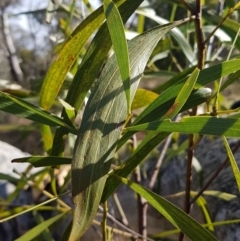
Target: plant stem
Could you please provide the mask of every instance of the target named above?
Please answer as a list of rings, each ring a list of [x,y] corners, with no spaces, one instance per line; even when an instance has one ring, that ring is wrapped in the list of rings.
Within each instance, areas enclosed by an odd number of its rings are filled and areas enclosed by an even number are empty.
[[[201,71],[204,67],[205,61],[206,46],[203,38],[202,27],[202,11],[201,0],[196,0],[196,9],[194,14],[196,17],[194,21],[195,25],[195,29],[197,42],[198,52],[198,61],[197,66]],[[194,136],[192,133],[189,137],[188,155],[187,160],[186,182],[185,191],[185,196],[184,209],[187,214],[189,214],[191,205],[190,200],[191,183],[192,173],[192,161],[194,154],[194,148],[192,148],[194,145]],[[179,235],[179,241],[183,241],[184,239],[184,234],[181,232]],[[197,107],[196,107],[192,109],[191,115],[196,115],[197,111]]]
[[[178,0],[193,14],[194,12],[193,8],[184,0]]]
[[[104,206],[103,210],[103,214],[102,227],[102,239],[103,241],[107,241],[107,227],[106,229],[107,225],[107,214],[108,210],[107,201],[105,201],[103,205]]]

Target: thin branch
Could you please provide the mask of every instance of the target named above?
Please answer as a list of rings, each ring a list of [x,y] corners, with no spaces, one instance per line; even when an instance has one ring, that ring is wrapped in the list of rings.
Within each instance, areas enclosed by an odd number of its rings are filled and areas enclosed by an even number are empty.
[[[197,67],[201,70],[204,68],[205,56],[206,48],[205,43],[203,38],[202,27],[202,13],[201,0],[196,0],[196,11],[195,15],[196,17],[194,22],[195,24],[195,29],[197,42],[198,50],[198,63]]]
[[[147,240],[151,241],[155,241],[147,237],[143,237],[142,235],[134,231],[127,227],[117,220],[110,214],[107,211],[107,218],[108,218],[117,225],[122,228],[128,232],[132,234],[132,236],[138,237],[143,239],[144,238]],[[100,211],[103,211],[103,209],[100,205],[99,207]]]
[[[238,4],[240,3],[237,3],[234,7],[229,9],[225,17],[223,17],[223,18],[214,29],[204,41],[204,44],[206,44],[214,34],[217,30],[225,21],[234,11],[238,9]]]
[[[155,169],[153,173],[150,181],[148,186],[149,190],[152,190],[155,183],[160,170],[160,168],[162,164],[164,158],[166,154],[166,152],[170,144],[170,143],[172,136],[173,135],[169,135],[166,140],[160,155],[156,164]]]
[[[8,52],[11,69],[14,77],[14,80],[19,83],[21,83],[23,80],[23,73],[20,67],[17,56],[16,55],[16,51],[12,38],[10,34],[9,24],[8,21],[8,17],[7,13],[3,13],[2,16],[2,23],[3,27],[2,30]]]
[[[129,226],[129,223],[125,214],[122,207],[117,195],[116,191],[113,195],[113,198],[118,211],[121,217],[121,219],[122,223],[126,226]]]
[[[192,7],[184,0],[179,0],[193,15],[194,13],[194,11]]]
[[[202,28],[202,11],[201,0],[196,0],[195,10],[194,14],[192,11],[192,14],[196,17],[194,21],[197,42],[198,56],[198,61],[197,65],[198,69],[202,70],[204,68],[205,60],[206,47],[204,42]],[[194,135],[190,134],[192,135],[189,135],[189,143],[187,163],[186,179],[185,194],[185,198],[184,209],[187,214],[189,214],[191,205],[190,200],[191,183],[192,173],[192,161],[194,154],[194,149],[192,148],[194,145]],[[183,241],[184,239],[184,233],[180,232],[178,240]],[[197,107],[192,109],[191,115],[196,115],[197,111]]]
[[[107,201],[105,201],[103,205],[104,205],[103,213],[102,228],[102,239],[103,241],[107,241],[107,227],[106,229],[107,223],[107,214],[108,210]]]
[[[147,211],[146,206],[147,208],[147,202],[141,195],[137,193],[138,212],[138,232],[145,238],[142,240],[146,240],[147,234]],[[138,165],[134,173],[135,181],[136,183],[141,184],[141,177],[140,168]]]
[[[227,164],[229,161],[229,157],[227,156],[223,163],[222,163],[216,171],[208,181],[197,194],[190,202],[192,204],[197,200],[210,185],[218,175],[224,168]],[[232,151],[233,154],[235,154],[240,147],[240,141],[238,141],[235,146],[233,150]]]

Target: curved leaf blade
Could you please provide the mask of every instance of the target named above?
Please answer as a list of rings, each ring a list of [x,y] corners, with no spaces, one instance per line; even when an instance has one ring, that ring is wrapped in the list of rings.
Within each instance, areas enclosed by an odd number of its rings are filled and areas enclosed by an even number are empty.
[[[238,166],[233,154],[229,145],[225,136],[223,136],[223,139],[224,143],[229,159],[233,172],[234,176],[235,177],[239,192],[240,190],[240,174]]]
[[[92,34],[99,28],[104,20],[103,8],[100,7],[85,19],[80,24],[71,35],[59,53],[50,67],[49,71],[47,73],[43,83],[40,95],[40,106],[45,109],[50,109],[55,99],[58,94],[61,87],[68,72],[72,66],[80,52],[83,47]],[[124,0],[116,0],[115,2],[118,6],[124,2]]]
[[[117,60],[119,68],[120,73],[122,78],[124,88],[126,96],[128,109],[128,114],[130,114],[130,74],[129,63],[128,48],[124,30],[124,26],[119,12],[115,4],[110,0],[105,0],[103,1],[104,7],[104,11],[105,15],[113,46]]]
[[[165,132],[159,133],[155,135],[155,133],[150,132],[140,144],[134,152],[132,156],[130,156],[120,168],[114,171],[114,173],[121,176],[126,177],[136,168],[153,149],[159,144],[171,133]],[[183,107],[181,111],[188,110],[186,109],[192,108],[197,105],[204,102],[211,96],[211,92],[208,90],[203,88],[198,90],[190,95],[190,97],[187,101]],[[111,176],[109,176],[106,183],[102,199],[103,202],[107,200],[107,199],[114,191],[120,184],[120,182]],[[118,149],[122,146],[126,139],[124,139],[127,135],[131,136],[132,134],[126,133],[120,140],[118,143]],[[169,106],[159,115],[163,116],[166,111],[171,107],[172,103],[174,103],[174,98],[171,103],[167,103]],[[165,108],[166,106],[162,107]]]
[[[103,63],[105,60],[107,54],[111,47],[111,41],[108,29],[106,23],[104,23],[95,36],[89,47],[87,52],[82,61],[74,78],[67,94],[66,101],[68,103],[75,108],[76,112],[80,108],[89,90],[93,84]],[[143,0],[135,1],[127,0],[119,7],[119,11],[121,14],[123,22],[126,22]],[[53,155],[63,155],[64,149],[64,143],[63,136],[69,133],[61,128],[58,128],[54,138],[54,142],[52,152]],[[66,115],[63,111],[62,114],[65,121]]]
[[[167,89],[153,102],[145,109],[141,113],[134,121],[132,125],[141,124],[141,123],[153,121],[157,119],[162,118],[162,111],[164,108],[166,114],[166,110],[165,108],[167,105],[170,109],[169,103],[174,100],[178,94],[187,78],[183,78]],[[204,86],[212,82],[217,79],[233,73],[238,70],[240,70],[240,59],[235,59],[237,60],[232,60],[221,63],[200,71],[195,88],[200,88],[199,90],[205,92],[207,98],[211,98],[211,89],[207,88],[203,88],[203,91],[200,87]],[[119,147],[123,144],[131,137],[133,133],[124,134],[119,143]]]
[[[200,70],[197,68],[196,68],[189,77],[182,88],[177,96],[173,105],[164,116],[163,118],[173,118],[182,108],[186,102],[192,91],[197,80]]]
[[[30,241],[37,237],[40,234],[45,230],[56,222],[58,221],[66,215],[66,213],[62,213],[58,215],[47,220],[36,226],[27,232],[19,238],[15,239],[15,241]]]
[[[127,106],[125,94],[115,55],[108,60],[103,70],[101,75],[92,92],[88,101],[79,132],[75,145],[72,166],[72,194],[75,207],[73,218],[73,225],[69,240],[74,241],[78,239],[86,230],[90,226],[93,219],[96,214],[101,198],[103,190],[113,155],[116,149],[118,140],[121,134],[121,129],[127,117]],[[183,20],[155,28],[143,34],[128,42],[131,77],[131,102],[135,92],[139,81],[149,57],[160,38],[171,29],[187,20]]]
[[[114,175],[115,179],[116,178],[128,186],[133,190],[139,194],[144,198],[167,219],[176,227],[180,230],[192,240],[197,241],[207,241],[205,240],[217,241],[217,239],[208,231],[204,228],[196,221],[183,211],[165,199],[158,195],[143,187],[120,176]]]
[[[31,164],[35,167],[39,167],[52,166],[64,165],[71,164],[71,158],[64,157],[48,156],[29,156],[31,157],[17,158],[12,160],[12,162],[17,163],[22,163],[26,162]]]
[[[66,129],[72,133],[76,134],[77,131],[75,127],[67,124],[60,118],[28,102],[16,97],[14,97],[6,93],[2,92],[0,92],[0,110],[31,120],[44,124],[56,127],[60,126]]]
[[[126,128],[125,127],[125,131],[140,131],[147,130],[163,132],[178,132],[187,134],[191,134],[195,133],[203,135],[210,135],[221,136],[223,135],[227,137],[240,137],[240,120],[236,118],[223,118],[204,116],[194,116],[192,117],[186,117],[182,118],[180,122],[172,122],[168,119],[160,121],[156,121],[143,124]]]

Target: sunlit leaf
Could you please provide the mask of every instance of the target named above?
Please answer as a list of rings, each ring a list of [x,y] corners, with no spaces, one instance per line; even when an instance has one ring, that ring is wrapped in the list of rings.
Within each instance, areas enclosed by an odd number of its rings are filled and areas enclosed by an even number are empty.
[[[98,208],[107,176],[106,175],[109,170],[112,158],[116,149],[118,140],[121,134],[121,130],[127,117],[127,104],[124,90],[122,83],[120,74],[115,56],[112,56],[108,61],[105,66],[98,81],[95,85],[91,93],[83,116],[82,123],[75,145],[74,153],[72,163],[72,194],[75,205],[73,220],[73,226],[69,240],[77,240],[86,230],[90,226]],[[149,57],[160,38],[167,32],[174,27],[182,23],[182,21],[178,21],[167,25],[155,28],[139,36],[128,42],[131,77],[131,102],[136,91],[139,81]]]
[[[117,7],[116,6],[113,1],[109,0],[103,0],[104,7],[104,11],[113,46],[114,50],[117,60],[119,68],[120,73],[122,78],[124,88],[126,96],[128,108],[128,114],[130,114],[130,74],[129,63],[128,48],[124,30],[124,26],[119,12]]]
[[[240,137],[240,120],[233,118],[221,118],[209,116],[194,116],[192,117],[186,117],[182,118],[179,122],[173,122],[168,119],[160,121],[151,122],[135,126],[125,128],[125,131],[139,131],[148,130],[162,132],[179,132],[188,134],[197,133],[203,135],[210,135],[221,136],[223,135],[227,137]]]
[[[233,154],[229,145],[225,136],[224,134],[223,139],[224,143],[227,153],[233,172],[234,176],[235,177],[239,192],[240,190],[240,174],[238,166]],[[239,127],[237,128],[240,128],[240,124]],[[231,128],[232,130],[232,127]]]
[[[62,127],[69,130],[72,133],[76,133],[76,129],[74,126],[66,124],[62,119],[44,110],[28,102],[21,99],[2,92],[0,92],[0,110],[28,119],[44,124],[49,125],[55,127],[61,126]]]
[[[81,50],[87,41],[90,37],[101,25],[104,20],[103,8],[101,7],[96,10],[80,23],[78,27],[74,31],[66,42],[61,50],[56,57],[54,61],[50,67],[45,77],[42,87],[40,95],[40,106],[46,109],[50,109],[54,102],[57,96],[67,74],[70,69],[74,63]],[[118,6],[122,4],[125,0],[116,0],[115,3]]]
[[[151,91],[144,89],[137,89],[136,93],[133,100],[131,108],[132,110],[140,108],[148,105],[155,100],[158,96],[159,95]]]

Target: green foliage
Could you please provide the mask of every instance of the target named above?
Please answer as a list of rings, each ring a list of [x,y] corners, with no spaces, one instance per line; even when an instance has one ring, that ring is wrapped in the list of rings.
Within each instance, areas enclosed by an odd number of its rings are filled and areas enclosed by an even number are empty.
[[[232,85],[239,78],[240,60],[234,54],[228,58],[220,55],[220,49],[224,47],[224,51],[240,50],[238,31],[240,27],[236,11],[240,3],[230,8],[227,4],[225,16],[213,14],[209,11],[215,2],[203,7],[198,0],[191,3],[184,1],[146,1],[147,5],[139,5],[144,1],[120,0],[105,0],[100,8],[94,11],[88,1],[83,1],[90,14],[80,22],[73,32],[69,34],[71,21],[79,16],[74,0],[69,8],[59,3],[54,5],[50,0],[47,12],[47,21],[51,21],[54,16],[51,9],[58,11],[63,10],[68,13],[68,17],[60,23],[64,26],[65,40],[44,78],[40,94],[40,106],[34,105],[28,99],[24,99],[0,91],[0,110],[29,119],[41,124],[41,130],[46,156],[35,156],[16,159],[12,162],[28,162],[35,167],[58,166],[71,164],[71,172],[65,179],[60,191],[56,189],[56,179],[50,170],[51,185],[55,195],[44,192],[53,201],[66,190],[70,177],[72,181],[72,196],[74,205],[73,218],[61,240],[76,241],[82,236],[94,221],[100,204],[105,203],[121,183],[127,185],[142,197],[178,229],[153,235],[157,238],[173,234],[180,231],[193,240],[217,240],[210,231],[214,231],[214,225],[206,207],[207,202],[201,195],[197,200],[197,204],[201,208],[206,222],[203,226],[188,215],[183,211],[164,198],[144,187],[127,179],[130,174],[135,172],[144,160],[156,147],[173,133],[186,133],[190,135],[190,143],[194,141],[193,135],[197,136],[206,135],[223,136],[226,148],[238,187],[240,187],[239,170],[225,137],[240,137],[240,123],[237,115],[228,116],[238,113],[240,109],[230,110],[217,109],[219,99],[222,91]],[[16,240],[32,240],[41,236],[51,240],[47,229],[57,222],[71,213],[70,206],[58,199],[59,214],[37,225]],[[130,147],[131,154],[119,164],[114,159],[122,147],[127,146],[131,138],[135,139],[137,131],[144,131],[144,138]],[[127,41],[124,26],[134,12],[133,18],[138,21],[128,28],[138,36]],[[213,105],[213,111],[208,110],[199,116],[196,107],[206,102]],[[151,90],[138,86],[142,83],[151,82],[151,77],[160,80]],[[31,182],[39,189],[43,176],[41,172],[31,177]],[[214,190],[204,194],[230,199],[235,197]],[[186,188],[186,203],[190,206],[190,196],[194,197],[197,193]],[[103,237],[107,240],[107,230],[117,231],[107,226],[103,219],[102,225]],[[73,149],[70,158],[64,153],[66,140]],[[0,178],[16,184],[17,179],[1,174]],[[219,29],[229,37],[227,43],[215,30]],[[161,9],[154,11],[154,5],[166,8],[170,13],[161,13]],[[173,21],[183,12],[190,17]],[[210,45],[205,49],[211,36],[216,46]],[[77,115],[81,115],[80,128],[76,125]],[[197,9],[204,10],[199,22]],[[55,109],[62,112],[61,117],[56,116]],[[213,83],[218,87],[212,90],[208,86]],[[223,85],[217,80],[227,78]],[[207,38],[204,29],[211,32]],[[70,145],[73,138],[74,148]],[[68,75],[73,75],[69,82]],[[55,99],[61,97],[60,103]],[[114,53],[111,57],[111,46]],[[37,214],[36,219],[42,220]],[[44,169],[44,174],[50,169]],[[48,207],[43,203],[42,208]],[[178,115],[181,119],[175,120]],[[192,159],[190,154],[189,163]],[[12,218],[10,213],[8,219]]]

